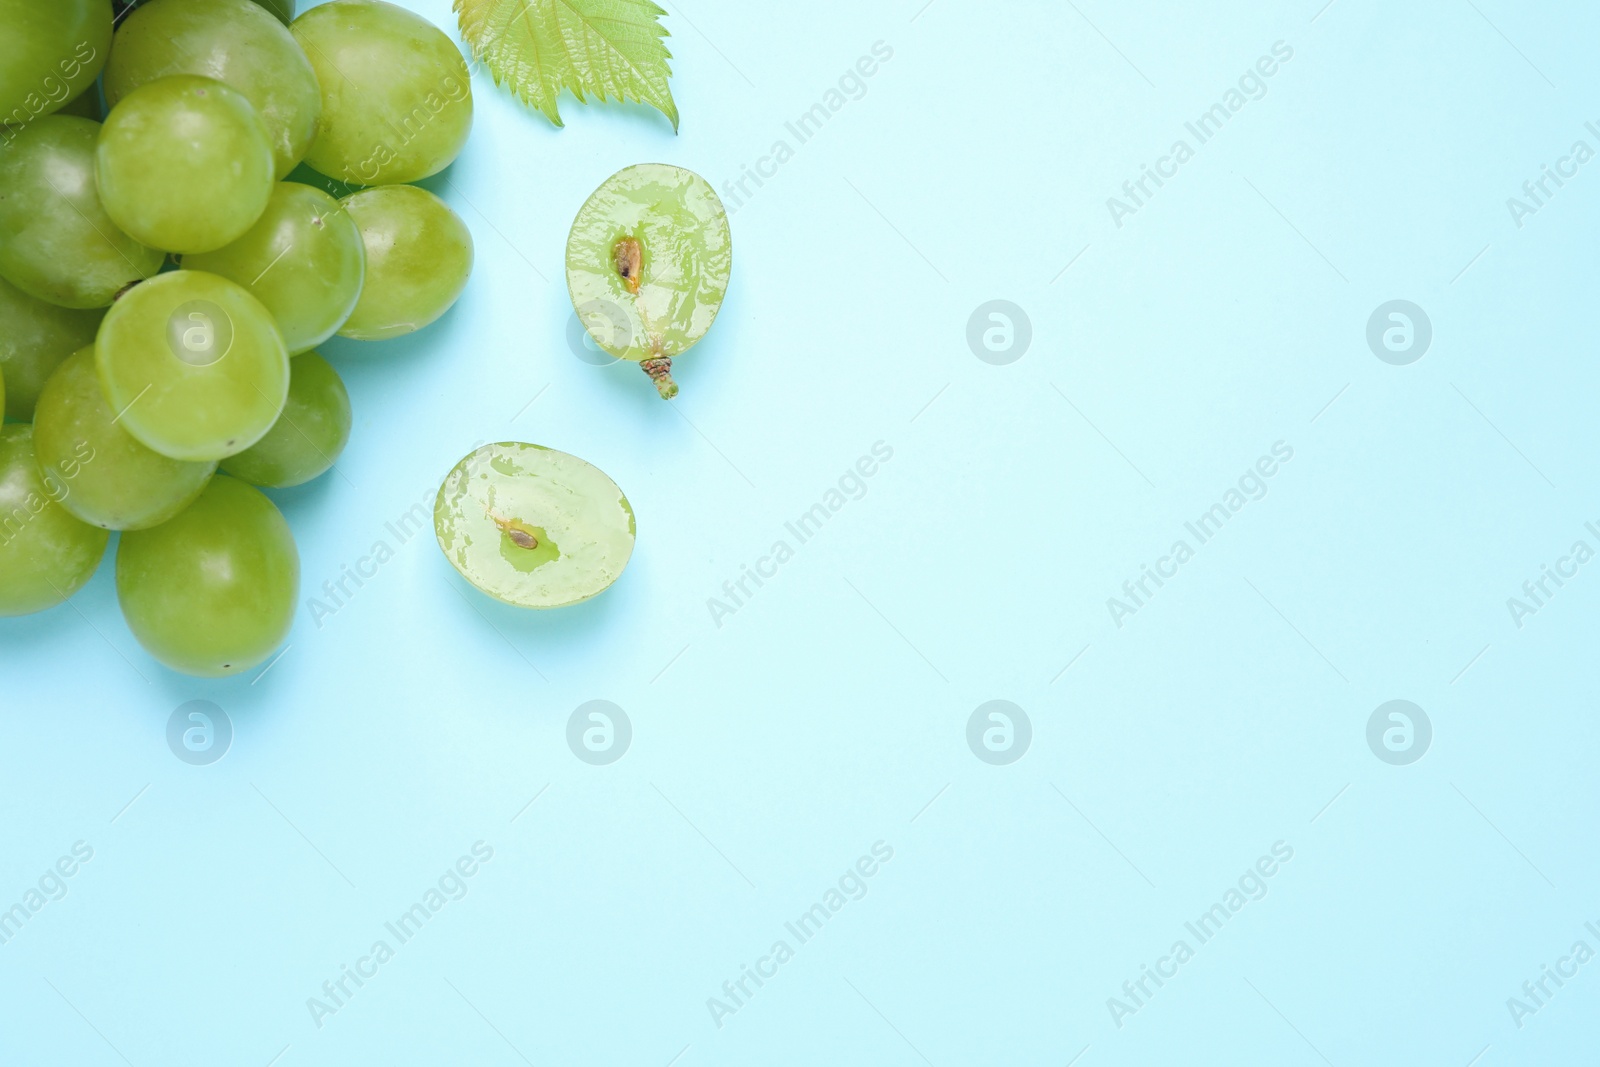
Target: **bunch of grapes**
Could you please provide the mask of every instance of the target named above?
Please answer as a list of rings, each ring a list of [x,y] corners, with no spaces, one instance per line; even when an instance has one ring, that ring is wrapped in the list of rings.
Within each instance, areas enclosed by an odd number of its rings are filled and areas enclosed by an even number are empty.
[[[162,663],[193,675],[224,676],[262,663],[282,644],[292,620],[299,584],[299,556],[283,515],[258,488],[300,485],[330,470],[350,435],[351,404],[338,374],[314,349],[334,335],[377,341],[420,329],[440,317],[462,293],[474,258],[471,237],[461,219],[430,191],[408,184],[442,171],[462,149],[473,121],[469,71],[455,44],[427,21],[380,0],[334,0],[294,18],[293,0],[0,0],[0,402],[9,421],[0,428],[0,617],[43,611],[67,600],[90,579],[117,530],[116,587],[123,612],[136,639]]]

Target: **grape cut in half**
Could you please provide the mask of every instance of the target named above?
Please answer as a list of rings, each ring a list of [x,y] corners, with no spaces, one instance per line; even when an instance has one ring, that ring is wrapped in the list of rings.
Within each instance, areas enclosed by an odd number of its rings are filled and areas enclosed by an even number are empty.
[[[572,605],[598,595],[615,582],[625,569],[633,549],[636,529],[633,509],[617,485],[601,470],[569,454],[528,443],[505,442],[483,446],[461,460],[445,479],[435,504],[435,530],[440,547],[451,563],[468,581],[492,597],[517,606],[542,609]]]
[[[676,395],[678,387],[670,375],[671,362],[705,336],[717,316],[728,285],[732,262],[731,237],[724,206],[710,184],[694,172],[667,164],[639,164],[614,173],[585,201],[572,226],[566,252],[567,281],[573,304],[587,331],[601,349],[616,357],[639,362],[666,400]]]

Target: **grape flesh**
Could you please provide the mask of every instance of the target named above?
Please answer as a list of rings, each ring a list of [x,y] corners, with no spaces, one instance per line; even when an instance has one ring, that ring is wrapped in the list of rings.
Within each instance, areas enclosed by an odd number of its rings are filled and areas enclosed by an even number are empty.
[[[441,171],[459,154],[470,132],[473,112],[469,71],[459,49],[444,33],[423,18],[383,0],[333,0],[300,14],[290,27],[315,69],[322,93],[322,112],[306,162],[317,171],[355,185],[371,186],[415,181]]]
[[[505,442],[485,446],[466,456],[445,478],[435,502],[435,526],[438,543],[450,563],[477,588],[503,602],[530,608],[552,608],[578,603],[600,594],[621,576],[631,556],[636,530],[633,509],[617,485],[599,469],[574,456],[529,443]]]
[[[118,414],[118,421],[137,441],[169,458],[198,462],[219,460],[248,448],[268,432],[283,409],[290,377],[289,360],[280,332],[267,309],[241,287],[221,277],[197,271],[181,270],[162,274],[129,290],[108,312],[95,340],[97,371],[107,401]]]
[[[35,121],[17,132],[10,144],[0,151],[0,275],[31,297],[59,306],[80,309],[106,307],[125,286],[155,274],[163,263],[162,253],[143,245],[119,228],[108,215],[97,191],[94,169],[95,143],[102,126],[85,118],[54,115]]]
[[[106,212],[122,229],[149,246],[183,254],[213,251],[241,237],[263,213],[275,185],[276,173],[269,131],[247,98],[217,80],[189,75],[173,75],[150,82],[125,95],[106,117],[95,152],[95,177]]]
[[[71,310],[36,300],[0,278],[0,370],[6,377],[8,388],[3,413],[14,420],[31,423],[37,398],[46,381],[60,363],[74,351],[93,343],[103,312],[99,310]]]
[[[0,427],[0,616],[24,615],[44,610],[65,601],[91,578],[105,552],[108,532],[77,520],[58,501],[68,487],[43,477],[36,461],[32,426],[10,423]]]
[[[731,236],[723,204],[707,181],[691,171],[661,163],[628,167],[607,179],[582,206],[571,228],[566,253],[567,280],[574,307],[596,345],[615,357],[641,362],[666,398],[678,390],[670,377],[670,361],[698,342],[712,327],[725,295],[732,267]]]
[[[81,521],[107,529],[138,530],[163,523],[187,507],[200,494],[216,469],[216,462],[193,463],[170,459],[147,448],[127,433],[104,398],[98,381],[93,347],[87,347],[67,359],[51,377],[39,399],[34,424],[35,451],[40,470],[67,489],[59,503]]]
[[[308,151],[321,107],[321,91],[311,64],[281,21],[252,0],[153,0],[130,14],[118,29],[104,81],[107,103],[113,107],[134,90],[159,78],[179,74],[203,76],[223,82],[245,96],[256,109],[269,132],[278,179],[288,174]]]
[[[309,185],[286,181],[277,185],[262,217],[238,240],[216,251],[183,257],[182,267],[220,275],[246,288],[275,316],[291,356],[308,350],[330,338],[350,316],[360,297],[365,276],[366,252],[357,224],[333,197]]]
[[[0,124],[20,125],[53,112],[88,89],[104,67],[112,41],[112,12],[105,0],[0,0],[0,91]]]
[[[471,233],[457,214],[433,193],[410,185],[392,185],[361,191],[341,201],[361,232],[366,254],[366,279],[358,304],[339,332],[343,336],[361,340],[383,340],[416,331],[438,319],[455,303],[468,282],[475,255]]]
[[[116,586],[123,613],[133,634],[150,654],[171,669],[202,677],[221,677],[260,665],[281,645],[291,627],[299,583],[299,556],[288,525],[276,507],[256,489],[232,478],[218,475],[192,505],[166,524],[122,535],[116,560]]]
[[[307,352],[292,361],[289,394],[284,410],[268,434],[250,448],[224,461],[223,472],[259,486],[278,488],[296,487],[321,475],[333,466],[350,438],[352,415],[348,392],[334,368],[317,352]]]

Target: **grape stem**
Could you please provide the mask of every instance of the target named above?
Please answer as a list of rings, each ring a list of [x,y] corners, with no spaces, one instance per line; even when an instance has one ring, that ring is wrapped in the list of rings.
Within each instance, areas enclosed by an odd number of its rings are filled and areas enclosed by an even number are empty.
[[[671,358],[662,356],[641,361],[641,368],[653,381],[662,399],[669,400],[676,396],[679,388],[671,375]]]

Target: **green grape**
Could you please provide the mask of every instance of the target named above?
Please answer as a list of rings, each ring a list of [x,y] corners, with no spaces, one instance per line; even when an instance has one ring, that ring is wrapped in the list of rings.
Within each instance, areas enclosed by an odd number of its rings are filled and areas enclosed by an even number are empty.
[[[8,147],[0,147],[0,275],[31,297],[64,307],[81,309],[106,307],[124,287],[157,273],[163,262],[163,253],[144,246],[117,227],[107,214],[96,189],[93,158],[100,125],[88,119],[57,115],[38,120],[18,131]]]
[[[105,530],[80,522],[58,503],[70,487],[42,477],[35,456],[32,426],[20,424],[0,425],[0,616],[24,615],[44,610],[65,601],[90,579],[102,558],[109,535]]]
[[[264,214],[244,236],[217,251],[182,257],[181,267],[218,274],[248,289],[275,317],[291,355],[309,350],[331,337],[350,316],[361,294],[365,270],[365,248],[356,223],[333,197],[308,185],[285,181],[278,184]]]
[[[3,414],[18,421],[31,422],[38,397],[46,381],[60,363],[73,352],[93,342],[104,312],[100,310],[71,310],[36,300],[0,278],[0,367],[8,381],[8,392]]]
[[[218,249],[243,235],[263,213],[276,182],[273,152],[267,128],[246,97],[215,79],[176,74],[150,82],[127,94],[114,106],[101,129],[95,153],[95,175],[104,209],[123,230],[150,246],[185,255]]]
[[[342,201],[360,231],[366,250],[366,277],[358,304],[338,334],[360,340],[383,340],[419,330],[439,318],[455,303],[466,285],[475,258],[471,232],[451,208],[434,194],[411,185],[396,185],[364,190]]]
[[[261,664],[280,646],[291,627],[299,583],[299,557],[289,526],[273,503],[256,489],[227,476],[216,476],[192,505],[164,525],[122,534],[116,560],[116,586],[123,614],[133,634],[150,654],[171,669],[202,677],[228,676]]]
[[[691,347],[710,330],[724,298],[732,265],[731,238],[724,206],[708,182],[690,170],[662,164],[640,164],[611,175],[585,202],[573,223],[565,255],[569,292],[578,316],[597,345],[613,356],[639,362],[665,399],[675,396],[678,388],[670,376],[671,360]]]
[[[118,31],[104,80],[107,103],[113,108],[132,91],[159,78],[174,75],[199,75],[223,82],[248,98],[269,131],[278,179],[288,174],[305,155],[314,135],[321,104],[321,90],[310,62],[283,24],[263,7],[248,0],[152,0],[127,17]]]
[[[274,488],[287,488],[305,483],[331,469],[351,436],[352,413],[348,393],[335,369],[316,352],[307,352],[292,361],[289,394],[282,414],[268,434],[250,448],[224,461],[224,472],[256,485]]]
[[[57,110],[91,85],[104,67],[112,42],[112,12],[105,0],[0,0],[0,97],[0,123],[20,125]]]
[[[6,391],[4,373],[4,365],[0,362],[0,423],[3,423],[6,399]]]
[[[106,529],[137,530],[164,523],[193,502],[216,470],[216,462],[188,462],[167,458],[138,443],[123,427],[104,398],[98,380],[93,347],[86,347],[67,359],[51,377],[40,396],[34,422],[36,458],[41,470],[69,489],[59,503],[80,520]]]
[[[636,529],[633,508],[616,484],[599,469],[574,456],[529,443],[505,442],[484,446],[462,459],[444,480],[435,503],[435,530],[440,547],[451,564],[478,589],[504,602],[528,608],[552,608],[578,603],[600,594],[620,577],[632,554]]]
[[[301,14],[290,27],[316,71],[322,94],[322,114],[306,162],[318,171],[356,185],[376,185],[414,181],[435,174],[455,159],[468,139],[473,112],[469,71],[459,50],[445,34],[421,17],[382,0],[334,0]]]
[[[248,448],[268,432],[284,407],[290,376],[289,361],[281,336],[269,312],[244,289],[223,278],[202,272],[182,270],[163,274],[130,290],[107,314],[95,341],[97,371],[107,401],[118,414],[118,422],[139,442],[169,458],[199,462],[219,460]]]

